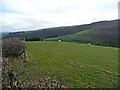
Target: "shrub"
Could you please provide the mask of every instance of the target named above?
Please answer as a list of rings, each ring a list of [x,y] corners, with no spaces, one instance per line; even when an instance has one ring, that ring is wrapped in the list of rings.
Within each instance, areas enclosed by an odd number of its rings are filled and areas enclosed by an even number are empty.
[[[4,40],[2,43],[2,57],[17,57],[21,55],[25,50],[26,46],[23,42],[16,38],[9,38],[11,39]]]
[[[38,37],[27,37],[26,36],[25,41],[39,41],[42,40]]]

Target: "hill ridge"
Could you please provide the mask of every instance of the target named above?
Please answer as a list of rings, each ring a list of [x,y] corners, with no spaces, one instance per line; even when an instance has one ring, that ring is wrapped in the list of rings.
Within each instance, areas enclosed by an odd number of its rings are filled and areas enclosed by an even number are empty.
[[[71,35],[76,33],[81,32],[85,30],[94,30],[93,34],[92,34],[95,38],[99,39],[99,42],[106,43],[103,45],[113,46],[119,46],[118,43],[118,21],[120,20],[112,20],[108,21],[103,21],[95,22],[88,24],[79,25],[69,26],[57,27],[42,29],[37,30],[33,31],[26,31],[20,32],[10,33],[7,35],[3,37],[3,39],[6,38],[16,37],[18,38],[33,37],[38,37],[42,39],[50,38],[59,37],[67,35]],[[96,43],[93,44],[96,44],[101,45],[97,43]],[[82,43],[84,43],[83,41]],[[104,44],[101,44],[102,45]]]

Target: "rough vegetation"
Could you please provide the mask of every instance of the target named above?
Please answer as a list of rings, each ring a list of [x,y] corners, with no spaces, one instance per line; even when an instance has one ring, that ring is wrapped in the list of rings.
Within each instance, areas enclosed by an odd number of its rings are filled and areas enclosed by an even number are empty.
[[[15,38],[9,38],[11,39],[4,40],[2,43],[2,57],[18,57],[23,53],[25,52],[26,45],[21,41],[19,39]]]
[[[59,74],[58,75],[54,75],[54,73],[40,73],[38,69],[37,68],[32,66],[33,65],[29,65],[33,68],[34,68],[34,71],[30,72],[32,71],[29,71],[29,69],[23,65],[22,67],[23,71],[23,73],[19,73],[20,68],[19,67],[21,63],[17,60],[15,60],[13,61],[6,64],[8,65],[4,65],[7,63],[3,63],[4,67],[3,65],[2,79],[3,77],[2,81],[2,85],[3,89],[9,88],[13,90],[14,89],[36,89],[51,88],[62,88],[63,86],[63,84],[64,82]],[[38,72],[39,72],[39,78],[35,77],[33,77],[33,75],[31,73],[35,74],[33,73]]]

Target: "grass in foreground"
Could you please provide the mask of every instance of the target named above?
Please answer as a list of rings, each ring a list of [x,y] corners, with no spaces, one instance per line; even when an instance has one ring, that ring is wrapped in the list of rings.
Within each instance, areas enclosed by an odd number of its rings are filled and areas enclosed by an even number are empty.
[[[27,49],[31,57],[31,60],[25,63],[25,66],[29,68],[30,71],[32,76],[36,78],[39,78],[38,71],[42,72],[40,73],[48,72],[46,73],[52,72],[57,73],[59,70],[62,77],[66,82],[64,85],[65,87],[76,88],[89,88],[87,87],[94,88],[112,88],[116,86],[117,83],[118,85],[118,48],[106,47],[98,46],[94,46],[88,47],[87,44],[72,43],[64,42],[48,42],[39,41],[35,42],[26,42],[27,45]],[[35,71],[34,72],[34,73],[31,72]],[[28,65],[31,64],[30,66]]]

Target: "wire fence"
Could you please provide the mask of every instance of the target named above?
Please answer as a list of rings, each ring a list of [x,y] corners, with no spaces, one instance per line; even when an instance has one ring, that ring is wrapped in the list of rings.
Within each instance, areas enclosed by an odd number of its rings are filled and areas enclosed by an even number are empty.
[[[2,87],[5,88],[9,88],[13,89],[18,88],[40,88],[38,89],[47,88],[62,88],[63,86],[64,81],[60,75],[58,71],[58,73],[41,73],[39,69],[34,66],[31,62],[28,62],[30,67],[26,67],[23,63],[25,62],[23,62],[24,58],[23,58],[24,55],[21,56],[23,57],[16,58],[3,58],[2,75]],[[34,76],[31,76],[34,74],[30,74],[32,73],[36,73],[37,71],[37,76],[39,77],[35,78]],[[34,69],[32,72],[30,70],[30,69],[31,68],[28,68],[31,67]]]
[[[2,53],[0,64],[1,62],[1,69],[0,67],[1,76],[0,80],[2,89],[3,88],[8,88],[12,89],[19,88],[40,88],[38,89],[47,88],[62,88],[64,81],[60,75],[59,72],[57,74],[51,73],[41,73],[39,69],[40,68],[35,67],[35,65],[28,60],[26,59],[30,59],[30,55],[28,54],[26,50],[26,46],[23,42],[18,39],[14,38],[13,38],[5,40],[2,44],[2,50],[1,55]],[[25,65],[25,63],[27,60],[28,66]],[[31,70],[32,68],[32,72]]]

